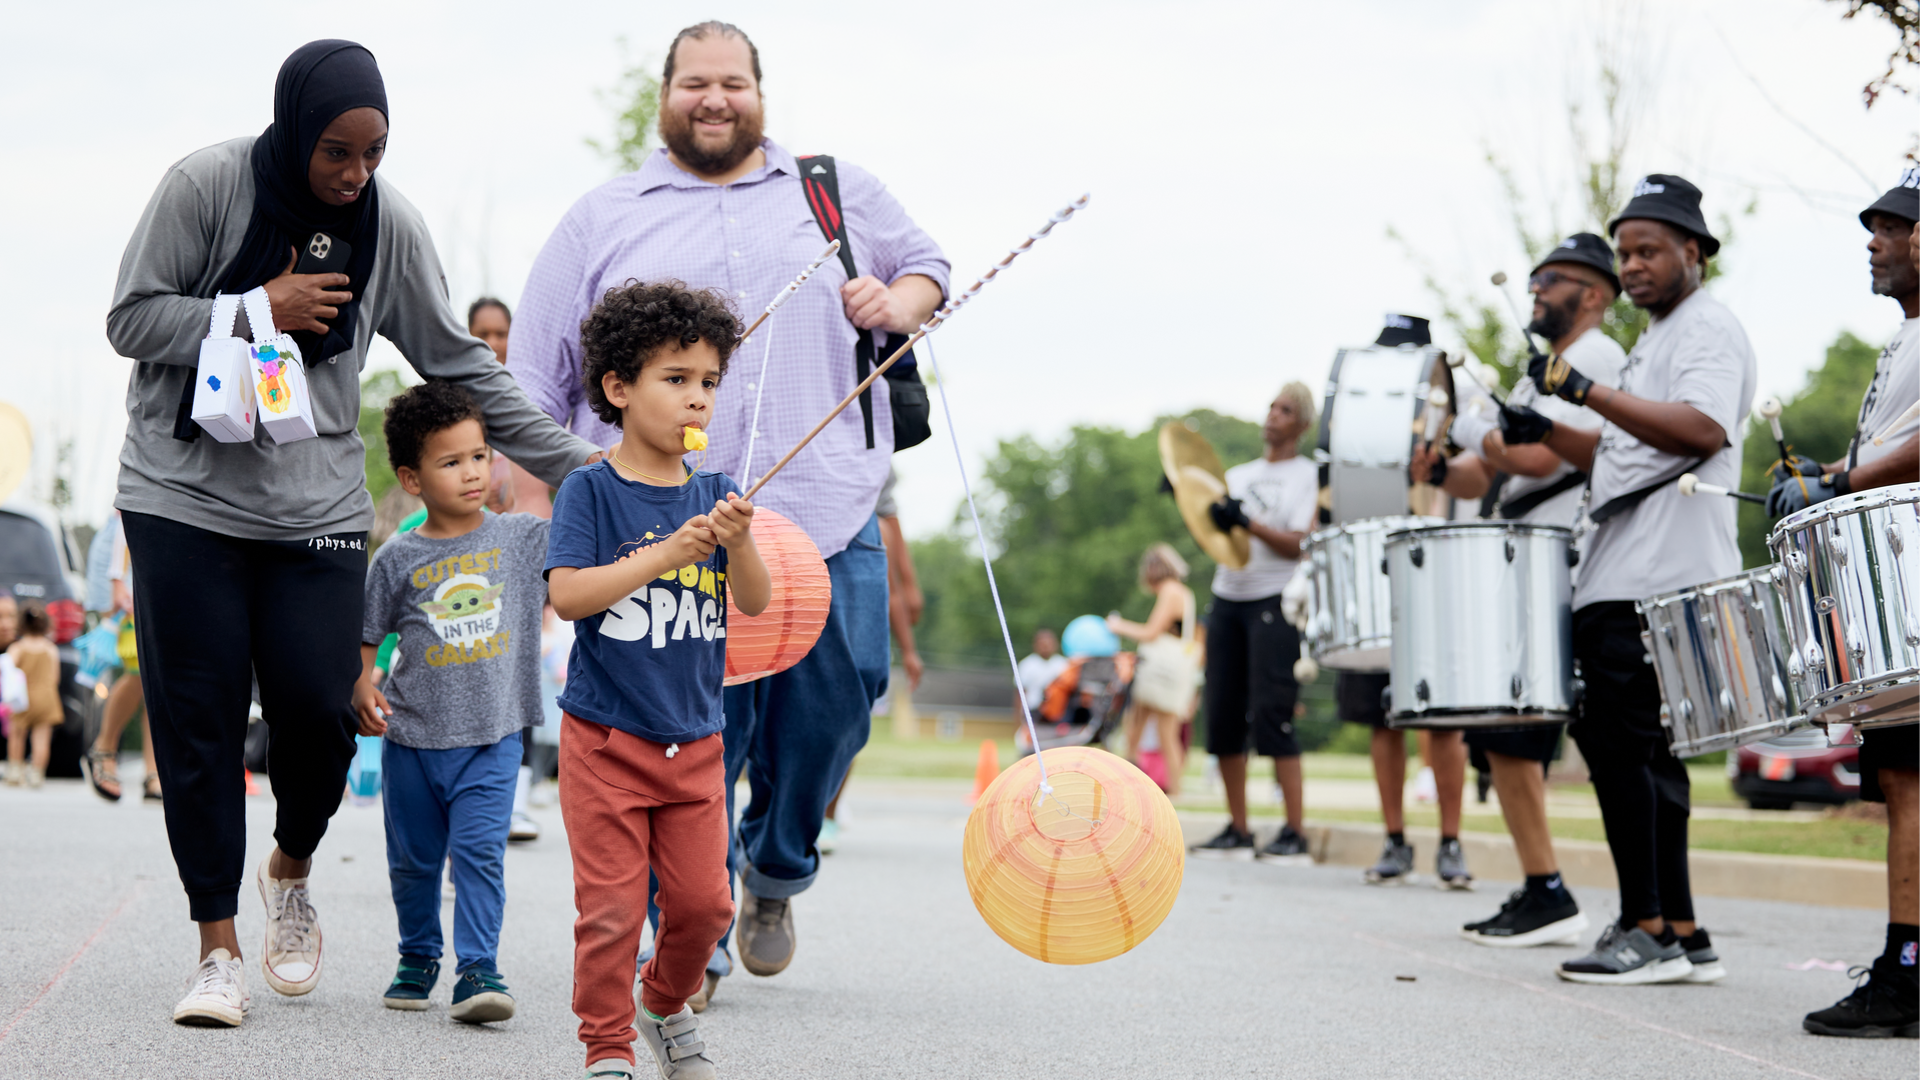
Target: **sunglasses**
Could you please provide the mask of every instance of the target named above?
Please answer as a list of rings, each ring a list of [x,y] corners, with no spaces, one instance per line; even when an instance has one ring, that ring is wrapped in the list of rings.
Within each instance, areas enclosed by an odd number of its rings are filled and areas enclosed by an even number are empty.
[[[1562,282],[1570,282],[1583,288],[1588,288],[1596,284],[1550,269],[1544,269],[1532,275],[1529,279],[1529,292],[1542,292]]]

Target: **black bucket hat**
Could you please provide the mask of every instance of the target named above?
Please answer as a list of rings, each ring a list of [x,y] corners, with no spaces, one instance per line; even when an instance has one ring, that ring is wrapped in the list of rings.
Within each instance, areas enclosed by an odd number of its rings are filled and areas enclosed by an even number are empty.
[[[1385,317],[1384,326],[1374,344],[1387,347],[1406,345],[1423,347],[1431,344],[1429,320],[1420,317],[1389,313]]]
[[[1532,272],[1536,274],[1543,268],[1554,263],[1575,263],[1599,272],[1612,287],[1617,296],[1623,289],[1614,269],[1615,255],[1607,241],[1595,234],[1582,232],[1566,238],[1546,254]]]
[[[1877,213],[1883,213],[1913,222],[1920,222],[1920,167],[1908,167],[1903,173],[1899,182],[1859,215],[1862,225],[1871,230],[1871,216]]]
[[[1698,239],[1702,257],[1711,257],[1720,249],[1720,242],[1711,235],[1700,209],[1701,193],[1697,187],[1680,177],[1668,174],[1649,174],[1635,185],[1629,203],[1608,226],[1609,239],[1613,237],[1622,221],[1630,219],[1645,219],[1656,220],[1676,227]]]

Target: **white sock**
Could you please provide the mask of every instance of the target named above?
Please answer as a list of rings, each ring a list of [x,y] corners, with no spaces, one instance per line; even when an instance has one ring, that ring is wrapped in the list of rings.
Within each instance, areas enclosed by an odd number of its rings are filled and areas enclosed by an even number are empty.
[[[519,768],[518,772],[512,813],[517,814],[522,814],[527,812],[532,779],[532,771],[530,767],[524,765]]]

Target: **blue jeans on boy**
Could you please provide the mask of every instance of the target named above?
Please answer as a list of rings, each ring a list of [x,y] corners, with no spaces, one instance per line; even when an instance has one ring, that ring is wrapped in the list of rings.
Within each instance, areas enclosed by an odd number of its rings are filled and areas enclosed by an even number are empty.
[[[383,766],[384,811],[391,890],[398,917],[400,954],[440,958],[443,944],[441,917],[443,869],[451,853],[455,892],[454,947],[459,972],[482,961],[497,970],[497,947],[504,914],[504,856],[522,747],[519,733],[492,745],[447,749],[416,749],[386,741]]]
[[[825,560],[834,590],[826,624],[812,650],[788,671],[724,690],[726,726],[723,737],[729,822],[737,821],[728,855],[729,876],[742,873],[745,886],[757,896],[787,899],[812,886],[821,858],[814,846],[829,804],[870,734],[872,705],[886,690],[890,666],[887,563],[877,517],[873,517],[844,550]],[[729,933],[718,943],[708,970],[719,975],[730,974]],[[735,786],[744,770],[753,795],[744,815],[736,817]],[[657,927],[658,911],[649,903],[649,916]]]

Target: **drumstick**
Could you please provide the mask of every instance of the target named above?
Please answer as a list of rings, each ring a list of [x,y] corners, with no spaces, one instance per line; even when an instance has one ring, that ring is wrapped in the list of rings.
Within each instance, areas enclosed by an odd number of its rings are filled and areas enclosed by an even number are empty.
[[[1909,406],[1903,413],[1871,440],[1875,446],[1882,445],[1887,437],[1920,414],[1920,401],[1916,401],[1913,405]]]
[[[835,239],[830,242],[825,251],[774,297],[763,311],[741,336],[735,346],[736,350],[784,303],[786,299],[798,290],[800,286],[828,260],[838,253],[842,245],[840,240]]]
[[[1783,429],[1780,419],[1783,409],[1778,397],[1769,395],[1761,401],[1756,410],[1757,414],[1766,420],[1776,441],[1781,463],[1798,481],[1804,497],[1811,498],[1806,489],[1806,480],[1793,465],[1788,448],[1784,441]]]
[[[1050,216],[1047,224],[1031,234],[959,296],[950,300],[932,316],[898,349],[880,364],[764,475],[754,482],[742,498],[749,500],[829,424],[920,340],[935,330],[977,294],[1018,256],[1031,248],[1036,241],[1049,235],[1054,226],[1067,220],[1077,211],[1087,205],[1090,196],[1083,194],[1071,204]]]
[[[1722,486],[1701,482],[1694,473],[1685,473],[1678,478],[1677,485],[1683,495],[1691,497],[1697,494],[1722,495],[1758,504],[1765,504],[1766,497],[1759,495],[1730,489]]]
[[[1520,331],[1528,349],[1530,357],[1537,357],[1541,355],[1528,328],[1529,320],[1521,315],[1519,308],[1511,295],[1504,287],[1509,277],[1502,271],[1496,271],[1491,277],[1491,282],[1506,299],[1509,306],[1515,314]]]
[[[1476,373],[1466,363],[1466,357],[1462,356],[1448,356],[1447,361],[1450,367],[1463,372],[1477,385],[1494,400],[1501,405],[1505,405],[1505,397],[1500,393],[1482,382]]]

